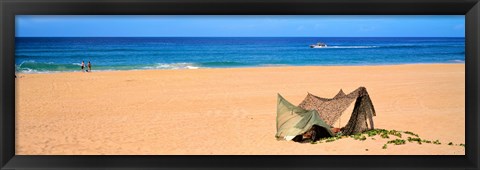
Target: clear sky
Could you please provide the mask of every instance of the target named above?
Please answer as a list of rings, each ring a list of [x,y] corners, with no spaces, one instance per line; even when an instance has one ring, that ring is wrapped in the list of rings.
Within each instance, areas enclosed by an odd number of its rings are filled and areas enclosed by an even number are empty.
[[[54,15],[16,15],[16,37],[23,37],[293,37],[420,37],[465,37],[465,19],[463,15],[427,15],[419,16],[405,15],[401,16],[383,15],[332,16],[326,15],[296,15],[273,15],[213,16],[169,15],[147,16],[118,16],[66,15],[62,16]]]

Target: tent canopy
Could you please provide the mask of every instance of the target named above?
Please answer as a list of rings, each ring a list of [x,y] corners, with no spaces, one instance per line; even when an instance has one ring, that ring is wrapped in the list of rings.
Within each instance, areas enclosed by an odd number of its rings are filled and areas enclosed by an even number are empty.
[[[277,130],[276,137],[280,139],[284,139],[289,140],[293,139],[295,136],[302,134],[308,131],[314,124],[326,130],[330,136],[335,135],[331,132],[329,124],[327,124],[320,118],[318,113],[314,110],[306,110],[296,106],[292,104],[286,100],[278,93],[277,104]]]
[[[348,107],[355,101],[354,109],[346,126],[342,128],[342,133],[345,135],[350,135],[363,132],[369,129],[373,129],[373,116],[377,116],[371,100],[365,87],[361,87],[346,95],[341,89],[334,98],[322,98],[309,93],[305,99],[297,107],[287,101],[278,93],[277,106],[277,133],[275,137],[289,140],[310,130],[314,124],[326,130],[330,136],[334,136],[334,133],[330,129]]]

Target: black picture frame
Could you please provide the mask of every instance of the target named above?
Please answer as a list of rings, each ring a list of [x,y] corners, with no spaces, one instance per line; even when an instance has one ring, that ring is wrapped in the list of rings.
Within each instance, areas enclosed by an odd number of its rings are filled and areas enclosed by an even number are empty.
[[[88,169],[112,168],[131,169],[155,168],[172,169],[187,169],[192,168],[199,169],[228,168],[237,169],[254,168],[258,169],[271,168],[294,169],[370,169],[375,168],[404,169],[408,168],[425,169],[478,169],[480,160],[478,136],[480,127],[479,114],[479,82],[478,75],[479,71],[480,23],[480,5],[479,0],[274,0],[122,0],[0,0],[1,24],[0,32],[1,42],[0,50],[1,54],[0,69],[1,83],[0,98],[0,165],[1,169],[65,169],[69,168]],[[305,15],[443,15],[465,15],[465,41],[466,101],[465,105],[466,109],[466,148],[466,156],[277,156],[273,155],[255,156],[142,156],[82,156],[78,155],[64,156],[27,156],[15,155],[15,82],[14,78],[15,30],[15,15],[108,15],[169,15],[173,14],[184,15]]]

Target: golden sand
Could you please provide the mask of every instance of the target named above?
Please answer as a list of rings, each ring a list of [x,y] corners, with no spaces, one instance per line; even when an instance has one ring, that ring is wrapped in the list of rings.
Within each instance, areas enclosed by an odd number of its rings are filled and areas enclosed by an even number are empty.
[[[431,155],[454,154],[465,155],[465,148],[458,146],[448,146],[449,141],[455,144],[465,143],[465,64],[421,64],[415,65],[374,66],[326,66],[243,68],[219,69],[120,71],[84,73],[17,74],[16,85],[16,155],[43,155],[58,154],[62,155],[97,154],[120,155],[209,154],[246,154],[250,155],[265,154],[311,154],[315,155],[346,154],[362,155],[367,154],[395,155],[412,154]],[[437,140],[442,141],[442,145],[409,143],[397,146],[389,145],[387,149],[381,149],[386,140],[378,136],[362,141],[346,138],[334,142],[315,144],[302,144],[289,141],[277,141],[274,136],[276,132],[276,98],[278,92],[295,105],[300,103],[308,92],[323,97],[332,97],[342,88],[346,94],[361,86],[366,86],[377,112],[374,118],[376,128],[411,131],[419,134],[422,139]],[[347,123],[350,110],[348,110],[337,124],[341,126]]]

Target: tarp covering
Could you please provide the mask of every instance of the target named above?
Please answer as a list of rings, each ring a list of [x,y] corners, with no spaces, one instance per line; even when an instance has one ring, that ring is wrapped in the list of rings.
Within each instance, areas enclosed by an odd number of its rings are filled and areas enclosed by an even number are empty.
[[[350,135],[354,134],[361,133],[369,129],[374,129],[373,115],[374,116],[376,116],[376,114],[372,103],[370,98],[368,94],[364,95],[360,94],[355,103],[354,109],[351,116],[349,121],[345,127],[343,128],[342,133],[345,135]],[[370,124],[370,128],[367,123],[367,118]]]
[[[276,121],[277,131],[276,135],[277,139],[281,139],[290,140],[294,138],[295,136],[300,135],[306,132],[311,129],[314,124],[322,128],[325,128],[326,132],[331,136],[335,135],[330,131],[330,126],[323,121],[319,116],[316,110],[306,110],[296,106],[292,104],[286,100],[278,93],[277,104],[277,117]]]
[[[319,97],[312,94],[308,93],[307,97],[299,104],[299,107],[308,110],[314,110],[318,113],[320,118],[327,124],[331,126],[335,123],[349,106],[355,101],[355,106],[349,121],[342,132],[345,135],[349,135],[362,132],[368,129],[367,118],[370,124],[370,129],[374,129],[373,122],[373,116],[376,116],[376,114],[371,100],[365,87],[360,87],[347,95],[341,89],[335,97],[330,99],[326,98]]]
[[[305,138],[305,134],[308,134],[313,131],[317,132],[325,137],[333,136],[335,135],[330,129],[348,107],[355,101],[354,109],[347,124],[341,131],[343,135],[350,135],[363,132],[369,129],[374,129],[373,118],[376,114],[371,100],[365,87],[361,87],[346,95],[341,89],[334,98],[322,98],[309,93],[305,99],[301,102],[299,106],[295,106],[286,100],[279,94],[277,100],[277,131],[276,135],[277,139],[294,140],[298,137],[303,140]]]
[[[355,100],[357,96],[355,91],[347,95],[341,91],[333,98],[325,98],[319,97],[309,93],[303,101],[299,104],[299,108],[300,107],[307,110],[316,110],[319,114],[319,115],[328,125],[333,126],[334,124],[340,117],[343,113]]]

